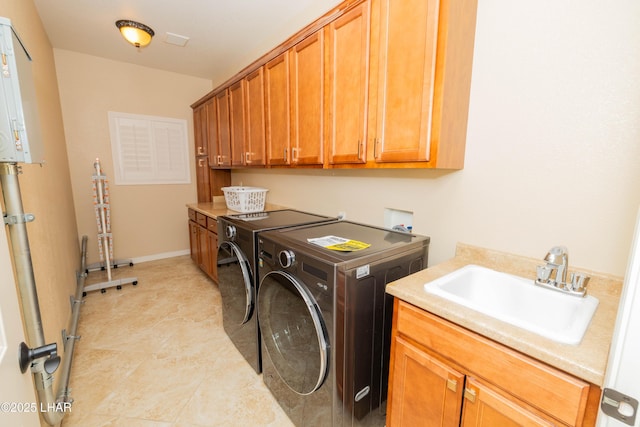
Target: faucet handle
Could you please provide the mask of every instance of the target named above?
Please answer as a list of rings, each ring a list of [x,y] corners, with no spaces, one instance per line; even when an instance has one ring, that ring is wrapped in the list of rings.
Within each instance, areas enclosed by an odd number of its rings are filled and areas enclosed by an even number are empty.
[[[549,283],[551,276],[552,273],[554,269],[548,265],[538,265],[536,269],[537,271],[537,280],[540,282],[545,283]]]
[[[571,290],[581,292],[585,290],[587,286],[591,276],[588,276],[584,273],[577,272],[571,274],[571,283],[570,281]]]

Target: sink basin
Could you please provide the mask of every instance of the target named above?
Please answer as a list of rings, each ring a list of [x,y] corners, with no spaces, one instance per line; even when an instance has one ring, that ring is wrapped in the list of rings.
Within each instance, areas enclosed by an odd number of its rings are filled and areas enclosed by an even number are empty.
[[[425,291],[500,320],[561,343],[577,345],[582,339],[599,303],[594,296],[577,297],[536,286],[533,279],[523,278],[476,265],[468,265],[424,285]]]

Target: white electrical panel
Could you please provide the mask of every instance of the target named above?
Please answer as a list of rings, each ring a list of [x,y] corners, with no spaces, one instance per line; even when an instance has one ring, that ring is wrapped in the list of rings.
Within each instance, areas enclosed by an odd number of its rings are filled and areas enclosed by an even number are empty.
[[[0,51],[1,57],[0,94],[0,162],[21,163],[44,163],[43,146],[37,112],[36,96],[31,67],[31,58],[24,45],[13,28],[9,19],[0,16]]]

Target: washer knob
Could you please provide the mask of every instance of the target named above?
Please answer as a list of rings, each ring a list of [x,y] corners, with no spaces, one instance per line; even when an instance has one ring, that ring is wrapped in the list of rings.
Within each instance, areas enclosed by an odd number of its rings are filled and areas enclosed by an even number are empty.
[[[232,225],[227,225],[225,230],[225,234],[227,238],[227,239],[232,240],[236,235],[236,227]]]
[[[289,250],[282,250],[279,254],[279,261],[281,266],[285,268],[291,267],[294,264],[295,260],[295,254],[293,251]]]

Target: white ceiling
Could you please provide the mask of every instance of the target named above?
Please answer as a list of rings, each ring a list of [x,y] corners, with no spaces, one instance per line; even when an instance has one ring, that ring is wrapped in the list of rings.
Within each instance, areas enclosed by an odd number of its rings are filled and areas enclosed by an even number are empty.
[[[338,4],[340,0],[96,0],[34,0],[37,9],[53,47],[212,80],[214,85],[221,83],[265,53]],[[123,39],[115,25],[115,20],[128,19],[144,23],[154,30],[155,36],[149,46],[138,50]],[[179,47],[165,42],[167,32],[191,38],[185,47]]]

